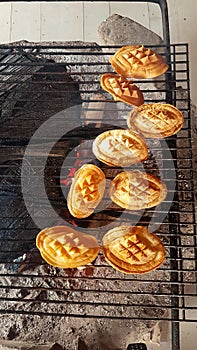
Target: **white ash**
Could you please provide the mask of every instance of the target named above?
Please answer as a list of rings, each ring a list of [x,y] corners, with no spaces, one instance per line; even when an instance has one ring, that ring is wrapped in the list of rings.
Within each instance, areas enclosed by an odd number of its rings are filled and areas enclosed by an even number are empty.
[[[155,318],[156,313],[160,319],[167,316],[166,308],[170,305],[170,296],[155,295],[155,293],[168,293],[168,287],[169,275],[158,270],[140,277],[133,275],[133,281],[127,281],[128,277],[117,272],[106,263],[100,255],[95,262],[94,266],[90,265],[83,269],[63,270],[52,267],[45,264],[37,266],[33,271],[28,269],[21,273],[21,277],[13,275],[13,278],[5,279],[1,282],[9,287],[1,291],[1,296],[5,298],[16,298],[17,302],[1,301],[1,310],[6,309],[14,313],[22,311],[27,312],[58,313],[56,316],[9,314],[2,315],[1,322],[0,338],[7,339],[11,328],[15,330],[15,341],[38,342],[43,343],[56,340],[67,349],[75,349],[78,335],[85,339],[89,349],[106,349],[106,345],[110,349],[125,349],[127,337],[132,334],[134,342],[149,332],[155,324],[154,320],[144,320],[140,318]],[[85,318],[60,317],[58,314],[68,314],[83,315],[97,315],[97,319]],[[128,317],[132,320],[99,319],[101,315],[105,317]],[[167,285],[153,281],[163,279],[165,274]],[[7,268],[3,265],[0,273],[7,273]],[[152,283],[143,283],[143,279],[153,280]],[[8,288],[11,286],[20,286],[16,289]],[[109,306],[114,303],[118,306]],[[90,289],[94,290],[94,292],[87,291]],[[25,277],[28,273],[31,277]],[[109,292],[101,292],[107,289]],[[125,304],[118,307],[120,303]]]

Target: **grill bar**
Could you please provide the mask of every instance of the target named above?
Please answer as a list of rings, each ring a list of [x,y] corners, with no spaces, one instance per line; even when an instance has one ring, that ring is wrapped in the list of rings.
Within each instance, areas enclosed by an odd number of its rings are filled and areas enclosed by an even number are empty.
[[[134,316],[130,317],[120,316],[112,316],[114,315],[106,316],[108,315],[104,316],[99,315],[99,319],[103,319],[116,320],[116,321],[121,320],[139,320],[139,318],[140,317]],[[80,314],[73,313],[73,314],[66,315],[70,318],[93,319],[97,319],[98,317],[97,315],[93,314],[92,315]],[[53,312],[48,312],[48,313],[37,311],[31,311],[32,316],[36,315],[44,317],[51,316],[57,317],[57,313]],[[157,320],[158,322],[158,317],[153,316],[149,317],[145,317],[141,317],[140,320],[146,321],[149,320]],[[14,313],[20,315],[28,315],[29,313],[28,311],[20,310],[14,310]],[[175,324],[174,325],[179,324],[179,322],[185,322],[185,320],[180,318],[179,320],[174,320],[171,322]],[[162,317],[162,321],[171,321],[171,318],[166,317]],[[58,316],[61,317],[65,317],[65,313],[59,312],[58,311]],[[6,314],[13,314],[13,310],[6,310]],[[187,321],[194,323],[196,322],[196,319],[190,319]],[[5,310],[0,310],[0,314],[4,314]]]

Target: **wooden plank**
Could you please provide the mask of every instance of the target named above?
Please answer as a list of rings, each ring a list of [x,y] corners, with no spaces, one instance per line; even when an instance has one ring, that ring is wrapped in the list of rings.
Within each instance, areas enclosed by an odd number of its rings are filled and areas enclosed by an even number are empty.
[[[157,34],[162,38],[163,38],[163,33],[162,20],[162,16],[160,8],[157,4],[150,3],[148,4],[149,22],[149,29],[156,33]]]
[[[12,3],[13,8],[12,15],[11,31],[10,40],[13,41],[23,40],[34,41],[39,41],[40,39],[40,4],[38,3],[27,3],[16,2]]]
[[[83,17],[84,25],[84,39],[85,41],[89,41],[98,42],[98,36],[97,31],[98,27],[102,21],[104,21],[109,15],[109,2],[84,2],[84,19]]]
[[[10,27],[11,9],[11,3],[0,3],[0,43],[6,43],[10,41]]]
[[[180,325],[181,345],[181,349],[184,350],[194,350],[195,346],[196,345],[193,345],[197,343],[197,341],[196,322],[181,322]],[[196,309],[197,305],[196,304],[196,300],[197,298],[194,298],[190,297],[190,303],[191,301],[193,302],[192,306],[194,307],[194,310],[189,310],[191,311],[187,312],[186,311],[187,319],[195,320],[197,318]],[[195,302],[195,306],[193,306],[194,304]]]
[[[149,23],[148,8],[147,3],[134,3],[128,2],[109,2],[110,8],[110,15],[115,14],[117,14],[128,17],[137,22],[141,24],[147,28],[149,28]]]
[[[178,38],[179,42],[185,43],[189,43],[189,48],[190,70],[190,77],[191,81],[190,85],[191,89],[191,97],[194,104],[197,105],[197,66],[196,64],[197,60],[197,56],[196,33],[196,28],[197,6],[197,2],[193,0],[187,0],[187,6],[184,1],[185,0],[180,1],[176,0],[176,6],[178,10],[177,19],[178,17]]]
[[[48,3],[41,3],[41,40],[48,41],[58,41],[83,40],[83,2],[63,2],[59,3],[55,2]]]
[[[179,41],[179,26],[178,9],[178,5],[179,7],[177,0],[171,0],[168,4],[169,17],[170,33],[170,37],[171,43],[178,43]]]
[[[196,27],[197,7],[197,1],[193,0],[187,0],[187,5],[184,0],[180,1],[176,0],[175,2],[178,13],[177,15],[179,26],[179,37],[182,42],[188,41],[188,38],[190,42],[193,41],[193,43],[196,43]]]

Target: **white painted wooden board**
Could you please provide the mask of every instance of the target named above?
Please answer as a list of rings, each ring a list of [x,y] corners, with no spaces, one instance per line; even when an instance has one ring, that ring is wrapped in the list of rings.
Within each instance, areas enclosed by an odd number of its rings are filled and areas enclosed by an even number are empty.
[[[84,19],[83,17],[84,23],[84,40],[87,41],[94,41],[98,42],[98,36],[97,31],[98,27],[102,21],[109,17],[109,2],[84,2]]]
[[[170,35],[171,41],[172,43],[176,43],[180,42],[179,29],[178,11],[177,0],[168,0],[169,4],[168,8],[169,16]]]
[[[0,3],[0,43],[5,43],[10,42],[10,27],[11,9],[11,3]]]
[[[161,12],[160,8],[158,4],[149,3],[148,5],[148,9],[149,25],[149,29],[156,33],[157,34],[161,37],[163,38],[163,32],[162,21]]]
[[[38,3],[28,3],[16,2],[11,4],[11,12],[10,35],[10,41],[26,40],[39,41],[40,39],[40,4]]]
[[[149,28],[149,23],[148,10],[147,3],[143,3],[119,2],[115,2],[111,1],[113,2],[109,2],[110,6],[110,15],[115,14],[120,14],[118,15],[126,16],[134,20],[148,28]]]
[[[59,2],[61,3],[54,2],[40,3],[41,12],[40,31],[41,31],[40,35],[42,41],[56,41],[83,40],[84,36],[83,29],[83,2]]]
[[[197,58],[197,46],[196,31],[197,9],[197,0],[168,0],[169,4],[170,24],[171,42],[174,43],[180,42],[189,44],[189,50],[190,72],[190,79],[191,97],[193,102],[197,105],[197,64],[196,66]]]

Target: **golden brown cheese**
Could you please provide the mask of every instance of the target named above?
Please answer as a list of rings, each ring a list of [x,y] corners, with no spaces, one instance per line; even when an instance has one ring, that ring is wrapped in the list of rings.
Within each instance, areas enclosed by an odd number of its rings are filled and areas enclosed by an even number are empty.
[[[126,46],[121,48],[110,58],[110,62],[114,70],[119,74],[124,77],[134,78],[141,79],[154,78],[161,75],[167,71],[168,66],[162,56],[158,54],[150,49],[143,46]]]
[[[184,119],[182,114],[177,108],[172,105],[168,104],[156,103],[152,103],[150,104],[144,104],[139,107],[133,109],[129,114],[127,120],[128,127],[132,129],[134,128],[146,137],[159,138],[167,137],[177,133],[181,129],[183,125]]]
[[[101,76],[101,80],[100,80],[102,88],[108,92],[112,95],[115,101],[121,101],[134,106],[139,106],[144,103],[144,98],[142,93],[140,89],[130,80],[126,80],[124,77],[106,73]]]
[[[110,187],[109,192],[110,197],[112,201],[121,207],[126,209],[133,210],[139,210],[153,207],[160,204],[165,198],[167,194],[167,189],[165,184],[155,176],[139,171],[128,171],[119,173],[113,180]]]
[[[77,231],[69,227],[63,226],[56,226],[54,227],[46,228],[41,231],[37,236],[36,240],[36,244],[43,258],[48,264],[61,268],[76,268],[91,263],[97,257],[99,249],[98,240],[94,237]]]
[[[154,234],[148,231],[147,227],[137,226],[121,226],[110,230],[104,236],[102,241],[102,245],[103,253],[107,262],[114,268],[119,271],[124,273],[129,274],[133,273],[138,274],[149,272],[159,267],[163,262],[166,256],[165,249],[160,239]]]
[[[94,211],[94,210],[100,202],[103,196],[105,189],[106,180],[105,175],[101,169],[94,165],[90,164],[86,164],[80,168],[75,174],[71,187],[68,194],[67,201],[67,205],[70,212],[74,217],[81,218],[85,218],[91,215]]]
[[[92,149],[95,156],[101,161],[111,166],[127,166],[139,163],[143,161],[147,158],[148,154],[148,150],[145,141],[135,132],[128,130],[114,129],[116,130],[111,130],[104,132],[98,136],[96,138],[93,143],[93,147]]]

